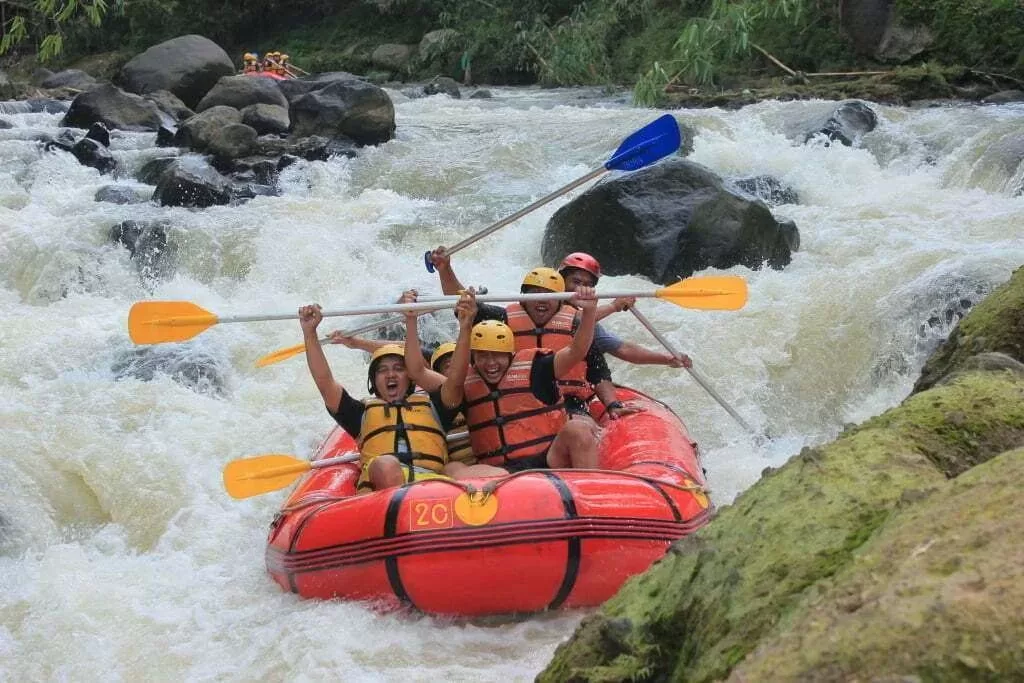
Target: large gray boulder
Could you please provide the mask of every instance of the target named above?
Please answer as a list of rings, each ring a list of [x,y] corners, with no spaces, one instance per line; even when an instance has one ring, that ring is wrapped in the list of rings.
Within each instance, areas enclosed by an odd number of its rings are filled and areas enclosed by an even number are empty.
[[[195,115],[194,111],[186,106],[178,97],[169,91],[156,91],[154,92],[145,94],[143,97],[157,105],[158,108],[169,116],[175,121],[183,121]]]
[[[279,106],[261,103],[247,106],[241,110],[242,123],[255,129],[258,134],[286,134],[290,126],[290,121],[287,106]]]
[[[842,26],[856,49],[861,54],[882,61],[902,63],[908,61],[926,50],[934,41],[934,36],[926,26],[910,24],[902,19],[894,6],[893,0],[845,0],[840,5]]]
[[[557,211],[547,225],[542,246],[543,262],[556,263],[569,252],[581,250],[591,253],[601,262],[603,272],[613,275],[639,274],[664,285],[709,267],[725,269],[738,265],[756,269],[766,264],[779,269],[791,262],[791,252],[799,247],[799,235],[794,224],[776,221],[765,204],[733,189],[708,168],[684,159],[675,158],[647,168],[600,183]]]
[[[300,78],[290,79],[278,82],[278,87],[286,97],[289,103],[293,102],[301,96],[319,90],[336,81],[365,81],[366,79],[348,72],[324,72]]]
[[[200,35],[186,35],[163,42],[150,48],[133,58],[122,68],[119,78],[124,88],[130,92],[142,94],[162,90],[168,90],[176,95],[188,107],[193,109],[221,77],[235,74],[235,66],[224,50],[215,43]]]
[[[206,151],[216,131],[229,125],[241,123],[241,114],[236,108],[225,106],[218,106],[211,108],[192,117],[181,123],[176,132],[172,141],[175,146],[186,147],[198,151]]]
[[[75,97],[62,122],[64,126],[88,128],[95,122],[103,123],[108,129],[116,129],[132,131],[156,131],[164,121],[166,117],[154,103],[139,96],[127,93],[113,85],[105,84],[82,93]]]
[[[250,105],[257,104],[265,104],[288,108],[288,101],[277,85],[277,81],[267,78],[244,76],[227,76],[220,79],[217,83],[203,98],[195,108],[196,113],[200,113],[215,106],[229,106],[240,110]]]
[[[852,146],[859,142],[863,136],[876,128],[878,121],[877,115],[868,104],[857,100],[852,100],[841,103],[825,118],[813,124],[804,136],[804,142],[808,141],[820,135],[824,136],[831,142],[839,142],[846,146]]]
[[[394,44],[381,44],[371,53],[371,64],[380,68],[395,72],[407,73],[412,59],[416,52],[416,45]]]
[[[290,111],[293,135],[300,137],[319,135],[327,137],[347,137],[362,145],[375,145],[393,139],[395,130],[395,115],[393,103],[382,88],[362,80],[347,79],[325,82],[323,87],[306,93],[292,100]]]

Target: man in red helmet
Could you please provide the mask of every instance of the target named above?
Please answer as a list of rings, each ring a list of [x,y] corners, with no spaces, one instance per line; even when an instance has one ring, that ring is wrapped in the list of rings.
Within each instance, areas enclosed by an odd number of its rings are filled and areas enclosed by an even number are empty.
[[[595,327],[594,347],[602,353],[607,353],[621,360],[635,364],[659,364],[674,367],[692,367],[692,361],[684,354],[678,357],[666,352],[652,350],[622,339],[598,325]],[[601,276],[600,264],[593,256],[584,252],[572,252],[563,259],[558,269],[564,279],[566,291],[574,291],[579,287],[595,287]],[[636,301],[632,298],[617,298],[610,304],[600,307],[597,319],[601,319],[612,313],[628,310]]]

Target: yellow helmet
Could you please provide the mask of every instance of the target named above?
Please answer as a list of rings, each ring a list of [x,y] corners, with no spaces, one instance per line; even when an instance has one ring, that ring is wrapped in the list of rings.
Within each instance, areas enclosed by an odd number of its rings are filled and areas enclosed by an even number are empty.
[[[491,351],[514,354],[516,350],[513,331],[508,325],[497,320],[485,320],[473,326],[471,334],[471,349],[477,351]]]
[[[565,284],[562,275],[552,268],[542,267],[538,267],[527,273],[522,282],[521,289],[529,286],[541,288],[554,292],[565,292]]]
[[[430,361],[430,367],[436,371],[437,369],[437,364],[446,356],[454,352],[456,347],[455,342],[446,342],[439,345],[432,355]]]
[[[280,57],[280,58],[282,61],[286,61],[290,59],[289,55],[285,54],[281,54]]]
[[[247,52],[243,55],[243,59],[246,60],[252,60],[256,59],[256,55]]]
[[[398,356],[404,359],[405,351],[403,345],[397,344],[385,344],[372,353],[368,369],[368,390],[371,394],[378,395],[374,383],[374,377],[379,360],[386,356]],[[414,389],[411,382],[410,390]]]

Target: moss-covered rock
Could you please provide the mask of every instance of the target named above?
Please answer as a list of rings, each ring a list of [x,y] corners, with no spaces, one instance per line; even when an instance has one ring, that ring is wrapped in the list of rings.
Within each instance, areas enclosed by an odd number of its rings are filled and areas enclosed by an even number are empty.
[[[920,501],[903,504],[839,574],[808,592],[771,637],[732,671],[729,681],[840,681],[863,680],[988,681],[1022,680],[1024,666],[1024,544],[1017,542],[1024,534],[1024,512],[1019,504],[1020,484],[1024,479],[1024,448],[1001,455],[925,495]]]
[[[779,470],[769,472],[701,531],[677,544],[664,559],[630,582],[598,613],[584,620],[574,637],[560,648],[539,681],[679,680],[706,681],[722,679],[763,643],[781,639],[816,599],[834,585],[837,577],[854,570],[866,546],[879,556],[890,552],[875,537],[895,523],[895,517],[921,500],[932,500],[949,486],[946,473],[960,471],[966,464],[984,462],[1024,440],[1024,382],[1015,373],[981,373],[967,374],[956,381],[917,396],[821,448],[805,449]],[[988,638],[987,630],[962,632],[964,639]],[[964,513],[951,506],[946,512],[956,535],[955,519]],[[840,671],[835,677],[810,675],[806,680],[847,680]],[[775,680],[774,676],[750,677],[745,680]],[[956,543],[971,544],[966,534]],[[980,651],[967,648],[968,659]],[[953,542],[938,536],[936,543]]]
[[[1024,268],[1019,268],[1009,281],[995,290],[979,304],[959,323],[950,336],[927,361],[914,388],[915,393],[929,389],[945,376],[961,367],[970,357],[987,352],[1003,353],[1020,362],[1024,362]]]

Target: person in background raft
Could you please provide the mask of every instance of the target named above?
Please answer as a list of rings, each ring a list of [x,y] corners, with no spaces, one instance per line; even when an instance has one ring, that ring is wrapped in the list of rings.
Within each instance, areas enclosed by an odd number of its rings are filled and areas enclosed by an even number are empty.
[[[254,53],[248,53],[248,52],[243,55],[243,73],[256,73],[260,71],[260,63],[258,55]]]
[[[411,377],[422,386],[435,386],[443,380],[445,389],[453,379],[466,378],[458,393],[459,405],[452,404],[450,393],[444,393],[444,407],[450,414],[460,410],[466,417],[474,453],[480,463],[500,467],[510,472],[541,468],[595,468],[598,464],[597,437],[585,421],[568,419],[556,380],[565,376],[585,358],[592,341],[596,309],[596,297],[592,288],[581,288],[575,296],[581,309],[581,322],[572,343],[557,351],[539,348],[517,350],[513,331],[508,325],[494,319],[474,324],[470,340],[460,335],[448,377],[433,372],[417,359],[410,358],[408,369]],[[466,346],[471,350],[472,366],[466,367]],[[470,291],[467,295],[475,306],[475,295]]]
[[[501,476],[505,472],[484,466],[473,468],[476,463],[470,444],[464,417],[461,413],[453,417],[451,427],[446,435],[448,442],[449,461],[443,473],[456,479],[477,476]],[[352,348],[374,353],[384,346],[395,344],[393,342],[346,336],[342,331],[334,331],[328,334],[332,344],[339,344]],[[441,375],[447,375],[456,346],[455,342],[446,342],[439,345],[430,358],[430,368]],[[398,302],[415,301],[415,289],[403,296]],[[416,325],[413,326],[412,334],[416,333]],[[406,353],[411,353],[410,349],[406,348]]]
[[[602,353],[607,353],[621,360],[634,364],[658,364],[676,368],[692,366],[692,361],[684,354],[679,358],[667,352],[651,350],[627,341],[597,325],[595,329],[595,347]],[[574,252],[565,257],[559,267],[559,272],[564,279],[567,291],[574,291],[581,286],[596,287],[601,274],[600,264],[592,255],[582,252]],[[603,307],[599,314],[599,320],[611,313],[628,310],[635,302],[635,298],[616,298],[609,307]]]
[[[422,479],[440,477],[449,460],[445,434],[452,425],[441,422],[439,406],[445,405],[441,395],[450,394],[447,404],[453,405],[461,400],[461,380],[457,392],[447,384],[430,394],[416,393],[405,366],[404,347],[397,345],[382,346],[373,353],[368,372],[368,388],[373,396],[362,401],[355,399],[334,379],[318,338],[317,328],[323,318],[319,304],[299,308],[299,317],[304,337],[308,367],[330,415],[359,442],[362,467],[358,487],[362,493],[369,489],[378,490]],[[460,322],[460,337],[465,339],[464,347],[468,346],[475,305],[461,301],[455,309]],[[463,352],[463,363],[468,362],[468,349]],[[422,354],[416,353],[418,360],[423,363]]]

